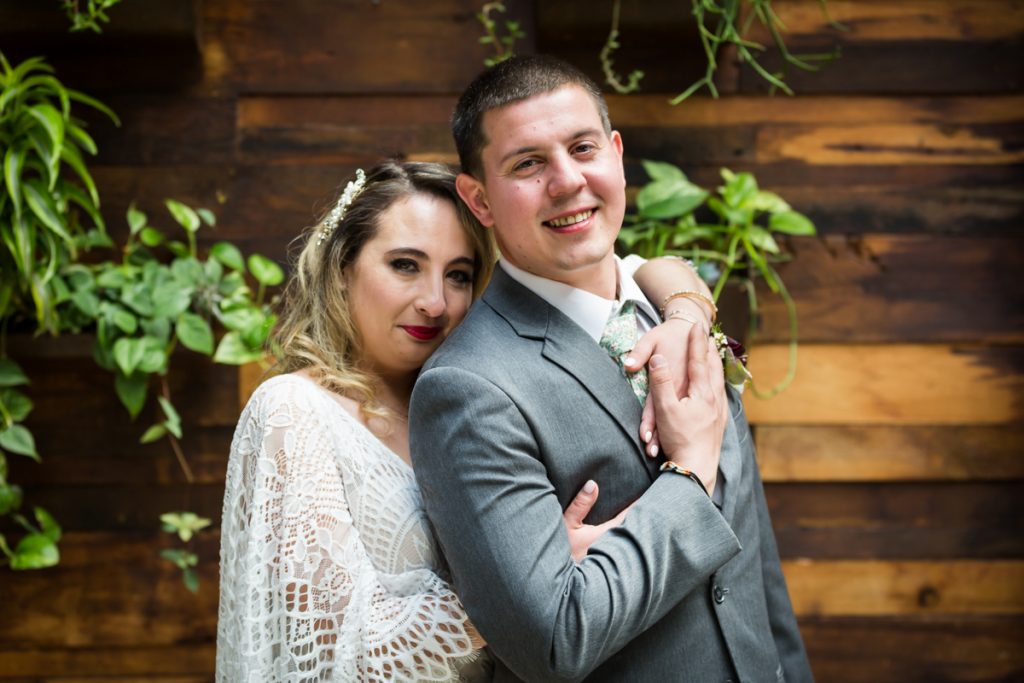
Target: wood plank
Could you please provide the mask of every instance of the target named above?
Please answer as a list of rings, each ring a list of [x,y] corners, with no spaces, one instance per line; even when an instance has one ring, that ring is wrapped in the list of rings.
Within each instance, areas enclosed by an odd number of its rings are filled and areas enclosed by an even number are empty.
[[[754,434],[762,477],[765,482],[850,482],[1016,480],[1024,479],[1024,428],[1018,425],[999,427],[829,426],[782,426],[767,425],[756,427]]]
[[[748,391],[744,398],[751,424],[763,425],[993,425],[1015,423],[1024,418],[1024,347],[1006,347],[895,344],[877,345],[800,344],[797,377],[790,387],[772,400],[758,400]],[[753,347],[750,357],[751,372],[767,388],[784,376],[788,361],[788,346],[768,344]]]
[[[816,239],[792,239],[784,241],[794,259],[779,266],[780,273],[797,305],[800,341],[805,342],[964,342],[968,341],[1019,342],[1024,338],[1024,284],[1008,275],[1024,269],[1024,250],[1019,249],[1019,238],[863,234],[856,236],[827,235]],[[789,318],[783,301],[759,282],[758,299],[763,317],[756,339],[767,342],[789,341]],[[947,286],[952,278],[957,286]]]
[[[782,562],[795,613],[799,616],[969,615],[973,616],[1024,615],[1024,561],[957,561],[935,562],[908,561],[896,562],[870,561],[825,561],[792,560]]]
[[[217,3],[205,3],[203,45],[207,79],[246,93],[459,92],[482,68],[487,52],[477,39],[484,33],[475,16],[480,4],[466,0],[444,0],[428,3],[375,3],[358,0],[300,0],[286,5],[278,3],[252,3],[245,0],[227,0]]]
[[[100,648],[176,646],[192,642],[212,642],[216,632],[217,604],[217,538],[202,538],[194,544],[199,557],[200,592],[194,596],[182,584],[180,570],[158,556],[159,549],[171,546],[166,535],[156,536],[69,533],[61,542],[61,565],[46,570],[8,573],[0,584],[0,600],[20,618],[0,620],[0,643],[18,643],[19,649]]]
[[[1024,484],[1017,481],[1001,483],[981,482],[936,484],[932,483],[800,484],[766,484],[766,495],[780,553],[783,558],[886,560],[1013,559],[1024,557],[1024,520],[1019,503],[1024,493]]]
[[[833,683],[877,683],[881,681],[899,681],[903,683],[1009,683],[1020,680],[1024,674],[1024,620],[1017,618],[950,618],[946,617],[906,618],[805,618],[800,619],[799,625],[817,681]]]
[[[106,680],[123,680],[115,677],[136,676],[136,680],[155,680],[166,681],[164,677],[195,673],[195,678],[176,678],[175,680],[209,680],[215,666],[215,646],[213,642],[194,642],[184,644],[145,647],[41,649],[0,651],[0,680],[30,676],[35,680],[70,682],[69,676],[78,676],[82,680],[94,680],[98,676]]]

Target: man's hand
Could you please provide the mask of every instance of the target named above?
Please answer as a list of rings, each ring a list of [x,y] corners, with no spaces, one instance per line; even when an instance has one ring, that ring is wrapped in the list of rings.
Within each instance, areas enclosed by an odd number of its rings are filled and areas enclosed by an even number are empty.
[[[707,333],[710,326],[709,314],[705,307],[693,300],[680,298],[673,301],[666,311],[667,320],[647,332],[623,361],[626,372],[634,372],[645,366],[653,355],[658,354],[667,359],[677,398],[686,396],[689,380],[687,375],[689,342],[691,328],[698,327]],[[657,457],[660,448],[653,401],[649,395],[644,407],[640,425],[640,434],[649,457]]]
[[[710,495],[716,483],[721,446],[728,415],[728,405],[724,388],[723,367],[717,351],[704,332],[694,325],[689,336],[688,383],[687,395],[681,399],[677,397],[668,361],[659,354],[652,356],[649,366],[649,387],[654,406],[662,449],[666,459],[698,475]]]
[[[598,487],[595,481],[591,480],[586,483],[566,509],[563,515],[563,520],[568,533],[573,560],[578,564],[585,558],[589,548],[596,540],[608,530],[621,524],[632,505],[626,508],[613,518],[599,525],[588,525],[583,522],[598,499]]]

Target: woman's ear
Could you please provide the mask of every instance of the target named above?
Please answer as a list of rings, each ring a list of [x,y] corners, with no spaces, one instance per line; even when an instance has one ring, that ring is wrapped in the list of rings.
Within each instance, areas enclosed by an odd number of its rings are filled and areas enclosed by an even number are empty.
[[[481,224],[487,227],[493,227],[494,221],[488,202],[485,188],[482,182],[467,173],[460,173],[456,179],[456,188],[459,196]]]

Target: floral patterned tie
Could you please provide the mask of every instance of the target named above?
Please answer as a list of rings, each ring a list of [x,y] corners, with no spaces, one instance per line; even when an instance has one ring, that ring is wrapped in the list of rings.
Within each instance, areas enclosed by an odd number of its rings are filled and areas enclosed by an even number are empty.
[[[634,301],[627,301],[617,313],[613,313],[604,327],[599,343],[622,368],[622,362],[624,358],[635,346],[638,340],[636,305]],[[646,367],[632,373],[626,373],[626,378],[641,404],[645,402],[648,391],[648,380]]]

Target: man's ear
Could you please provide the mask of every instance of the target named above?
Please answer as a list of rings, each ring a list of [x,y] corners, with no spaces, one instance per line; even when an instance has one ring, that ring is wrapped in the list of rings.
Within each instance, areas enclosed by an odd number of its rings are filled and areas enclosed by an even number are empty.
[[[489,205],[483,183],[467,173],[460,173],[456,179],[456,187],[458,194],[477,219],[486,227],[493,227],[494,221]]]

